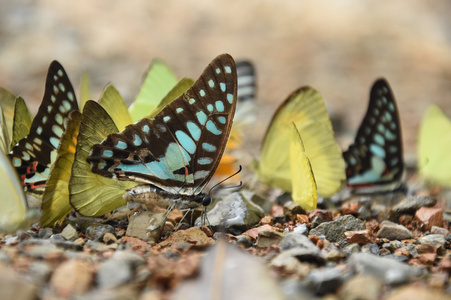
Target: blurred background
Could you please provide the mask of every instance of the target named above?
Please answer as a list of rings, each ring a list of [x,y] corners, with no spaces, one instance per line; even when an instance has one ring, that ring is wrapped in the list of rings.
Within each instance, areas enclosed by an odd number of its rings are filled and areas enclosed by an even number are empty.
[[[336,136],[344,149],[351,143],[367,108],[370,87],[377,77],[388,78],[396,97],[401,117],[405,151],[407,159],[415,157],[418,127],[423,113],[430,103],[437,103],[451,116],[451,35],[450,2],[445,0],[429,2],[416,0],[404,1],[310,1],[238,0],[218,1],[196,0],[174,1],[103,0],[53,1],[12,1],[0,0],[0,86],[24,97],[32,112],[36,112],[43,95],[45,78],[49,63],[55,58],[63,64],[76,90],[79,86],[81,73],[88,70],[92,81],[93,97],[97,99],[106,83],[113,83],[127,102],[131,102],[138,92],[142,77],[154,57],[159,57],[166,61],[180,77],[186,76],[197,78],[208,63],[220,53],[229,52],[236,59],[248,59],[256,65],[258,80],[258,120],[247,142],[254,153],[258,154],[259,144],[274,111],[291,92],[303,85],[309,85],[320,91],[324,97],[329,111],[340,126]]]

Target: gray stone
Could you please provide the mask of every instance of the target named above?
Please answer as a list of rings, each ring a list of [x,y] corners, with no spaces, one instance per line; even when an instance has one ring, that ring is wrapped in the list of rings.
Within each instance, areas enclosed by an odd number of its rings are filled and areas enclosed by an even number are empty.
[[[313,269],[308,275],[306,281],[307,281],[307,285],[316,295],[321,296],[330,293],[335,293],[337,289],[341,286],[343,279],[343,275],[340,269],[336,268],[328,268],[324,269]]]
[[[40,228],[38,233],[38,237],[44,239],[48,239],[53,233],[53,232],[52,228],[47,227],[45,228]]]
[[[342,248],[342,251],[345,256],[349,256],[353,253],[357,253],[361,251],[359,244],[355,243],[351,243],[353,244],[346,245],[346,246]]]
[[[53,271],[52,267],[46,262],[40,261],[35,261],[30,264],[28,268],[29,272],[29,274],[37,284],[44,284],[49,280],[50,276]]]
[[[282,241],[280,245],[281,251],[286,250],[292,248],[298,248],[319,249],[309,238],[304,235],[296,233],[291,232],[286,234]]]
[[[390,258],[382,257],[368,253],[353,253],[347,262],[347,265],[350,269],[359,274],[365,274],[374,275],[386,284],[394,285],[406,283],[419,276],[423,273],[422,269],[413,267]]]
[[[440,234],[446,237],[449,233],[450,232],[446,229],[441,227],[436,226],[432,226],[431,231],[432,234]]]
[[[389,221],[384,221],[381,223],[381,227],[380,229],[377,233],[377,237],[384,238],[386,238],[390,240],[399,240],[410,239],[414,238],[412,232],[403,226]]]
[[[343,247],[348,244],[343,232],[350,231],[354,231],[366,229],[363,221],[351,215],[346,215],[337,218],[336,220],[322,223],[315,228],[310,230],[309,234],[314,235],[324,235],[328,241],[333,242],[337,242]]]
[[[132,279],[133,273],[132,269],[132,265],[126,261],[121,259],[109,259],[100,265],[96,275],[97,282],[100,289],[105,289],[117,287],[123,284],[128,282]]]
[[[73,241],[79,237],[77,230],[70,224],[68,224],[63,230],[60,234],[63,237],[67,240]]]
[[[320,265],[324,265],[326,260],[320,249],[315,246],[313,247],[295,247],[281,252],[271,261],[271,265],[274,266],[279,267],[284,265],[288,262],[290,262],[292,257],[295,257],[298,261],[305,262],[314,263]]]
[[[405,198],[393,207],[392,209],[390,218],[395,221],[400,215],[405,214],[409,214],[413,215],[420,207],[431,207],[435,205],[437,201],[436,198],[428,196],[410,196]]]
[[[307,224],[305,223],[297,225],[293,230],[293,233],[301,234],[307,236],[308,236],[308,231]]]
[[[422,244],[430,244],[434,246],[435,247],[439,247],[443,249],[444,245],[445,247],[446,240],[444,236],[440,234],[431,234],[419,238],[417,241],[417,243]]]
[[[211,205],[207,212],[207,216],[210,224],[213,231],[220,231],[220,230],[237,235],[251,228],[259,222],[264,215],[263,209],[259,206],[255,204],[249,199],[246,198],[242,193],[234,192],[224,199],[219,199]],[[196,226],[200,224],[200,219],[196,219]]]
[[[123,251],[115,251],[112,257],[112,259],[116,259],[125,261],[126,262],[131,266],[133,270],[140,266],[144,264],[146,264],[146,260],[140,255],[130,250],[125,250]]]
[[[368,252],[379,256],[380,252],[379,248],[377,244],[366,244],[361,247],[361,252]]]
[[[211,298],[223,299],[285,299],[279,284],[271,274],[267,266],[259,259],[247,253],[238,247],[222,241],[220,241],[213,246],[209,248],[205,256],[203,256],[198,276],[192,280],[186,280],[181,283],[174,292],[171,298],[175,300],[182,299],[213,299]]]
[[[86,235],[90,238],[94,240],[99,240],[99,241],[103,240],[103,237],[107,232],[110,233],[114,234],[115,231],[113,226],[105,224],[101,224],[103,225],[97,225],[89,226],[86,230]]]
[[[285,235],[284,233],[281,233],[272,229],[268,228],[263,228],[265,229],[260,229],[258,233],[256,247],[259,248],[266,248],[270,246],[275,244],[279,244],[283,239]]]

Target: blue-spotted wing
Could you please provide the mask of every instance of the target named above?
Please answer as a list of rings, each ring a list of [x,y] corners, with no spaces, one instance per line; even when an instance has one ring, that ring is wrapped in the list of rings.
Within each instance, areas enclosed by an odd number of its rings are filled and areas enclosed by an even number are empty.
[[[50,64],[47,76],[44,96],[37,114],[32,122],[29,134],[15,145],[10,153],[10,158],[19,175],[25,190],[40,193],[42,193],[49,175],[49,170],[52,163],[56,157],[56,151],[66,127],[65,123],[70,113],[74,110],[78,110],[78,106],[73,88],[63,67],[56,60]]]
[[[354,142],[343,154],[346,163],[347,185],[352,189],[370,192],[373,191],[382,191],[393,190],[400,187],[404,168],[401,130],[397,106],[392,92],[388,83],[385,79],[379,79],[374,83],[370,93],[370,100],[366,114],[361,124]]]
[[[232,57],[226,53],[214,59],[207,67],[199,78],[190,89],[166,106],[152,119],[143,119],[134,124],[127,126],[125,130],[117,134],[112,134],[99,144],[94,145],[87,160],[91,165],[93,172],[104,176],[116,178],[120,180],[131,180],[150,185],[166,195],[185,196],[198,196],[214,174],[224,150],[230,133],[237,100],[237,79],[235,63]]]

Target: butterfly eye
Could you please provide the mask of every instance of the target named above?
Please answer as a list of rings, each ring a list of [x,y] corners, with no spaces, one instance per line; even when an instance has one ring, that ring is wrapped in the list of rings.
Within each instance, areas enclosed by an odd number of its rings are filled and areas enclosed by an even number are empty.
[[[202,200],[202,205],[205,206],[205,207],[210,205],[212,201],[211,202],[211,197],[209,195],[205,195]]]

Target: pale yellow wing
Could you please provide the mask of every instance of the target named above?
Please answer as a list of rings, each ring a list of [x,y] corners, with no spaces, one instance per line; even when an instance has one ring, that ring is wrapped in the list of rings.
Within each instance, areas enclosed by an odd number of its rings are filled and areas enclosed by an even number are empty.
[[[129,106],[129,110],[133,123],[149,115],[160,103],[160,102],[177,83],[177,77],[161,59],[154,59],[151,64],[143,83],[140,91],[134,102]]]
[[[27,203],[24,192],[15,170],[12,166],[8,157],[2,152],[0,152],[0,189],[1,193],[0,206],[0,233],[13,233],[18,229],[27,225]]]
[[[66,130],[61,138],[61,141],[57,151],[57,156],[55,161],[51,168],[44,193],[42,197],[42,202],[41,207],[42,213],[40,221],[42,227],[56,226],[56,223],[61,222],[70,211],[72,211],[72,208],[69,202],[69,181],[74,160],[78,134],[81,121],[81,113],[77,111],[73,111],[69,117]]]
[[[451,187],[451,121],[439,107],[435,105],[431,105],[426,112],[422,120],[420,127],[418,140],[419,170],[421,176],[428,181],[447,187]]]
[[[304,210],[308,211],[316,209],[318,196],[316,184],[309,158],[306,155],[303,142],[301,136],[294,123],[293,123],[291,127],[290,152],[291,169],[292,187],[292,197],[293,201],[299,204]]]
[[[124,130],[126,126],[132,123],[132,120],[129,113],[126,105],[116,88],[112,84],[108,84],[105,88],[101,97],[99,103],[113,120],[116,125],[120,131]]]
[[[194,83],[194,81],[190,78],[182,78],[161,100],[160,102],[155,109],[153,109],[151,113],[147,116],[145,117],[150,118],[152,118],[160,112],[164,107],[170,103],[175,99],[187,91]]]
[[[93,145],[99,143],[110,134],[119,132],[118,128],[114,123],[112,119],[100,105],[94,101],[89,101],[85,104],[81,121],[80,130],[77,140],[76,154],[72,168],[72,174],[69,184],[70,202],[73,208],[83,215],[88,216],[100,216],[109,212],[126,204],[122,196],[126,190],[137,185],[137,183],[130,181],[119,181],[96,174],[91,171],[91,167],[86,160]]]
[[[317,186],[318,194],[324,197],[330,197],[341,189],[346,179],[344,162],[341,149],[335,141],[332,126],[322,97],[317,91],[310,87],[303,87],[292,93],[276,112],[265,135],[261,152],[261,158],[258,167],[258,177],[264,182],[290,192],[292,188],[289,151],[291,123],[294,122],[303,139],[306,155],[310,160]]]

